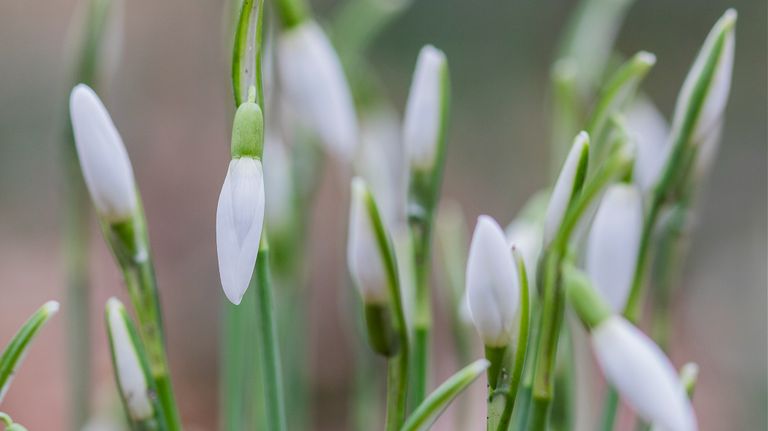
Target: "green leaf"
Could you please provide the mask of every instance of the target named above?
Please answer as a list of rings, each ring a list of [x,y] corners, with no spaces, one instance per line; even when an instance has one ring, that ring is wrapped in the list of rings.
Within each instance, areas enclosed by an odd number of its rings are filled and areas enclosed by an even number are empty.
[[[729,8],[715,24],[706,39],[684,82],[677,100],[670,141],[672,148],[655,191],[661,198],[666,198],[684,184],[692,169],[696,156],[697,147],[719,125],[728,95],[733,58],[734,34],[737,14],[735,10]]]
[[[476,379],[483,374],[490,364],[486,359],[479,359],[462,369],[447,380],[426,398],[410,416],[403,427],[401,431],[423,431],[429,429],[453,400]]]
[[[563,35],[559,49],[558,59],[567,59],[575,65],[575,78],[578,89],[583,96],[590,93],[603,75],[617,35],[627,11],[634,1],[630,0],[581,0],[577,10],[567,24],[567,30]]]
[[[7,346],[0,357],[0,400],[1,402],[10,385],[13,376],[18,366],[22,360],[29,345],[32,340],[43,326],[59,309],[59,303],[55,301],[49,301],[39,308],[27,321],[20,329]]]
[[[592,145],[590,153],[590,165],[596,168],[605,157],[608,151],[606,138],[610,123],[609,120],[627,105],[633,98],[639,85],[657,60],[654,55],[645,51],[640,51],[627,61],[614,73],[601,90],[600,96],[594,108],[588,123],[587,131],[592,139]]]

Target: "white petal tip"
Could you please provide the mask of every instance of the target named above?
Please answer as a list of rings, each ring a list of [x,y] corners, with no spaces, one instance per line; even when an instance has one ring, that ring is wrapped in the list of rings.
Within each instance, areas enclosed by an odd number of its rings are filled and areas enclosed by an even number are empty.
[[[636,58],[640,63],[649,66],[653,66],[656,62],[656,58],[655,54],[645,51],[641,51],[637,53]]]
[[[44,306],[45,309],[49,315],[52,315],[58,312],[60,308],[60,303],[57,301],[53,300],[45,303]]]

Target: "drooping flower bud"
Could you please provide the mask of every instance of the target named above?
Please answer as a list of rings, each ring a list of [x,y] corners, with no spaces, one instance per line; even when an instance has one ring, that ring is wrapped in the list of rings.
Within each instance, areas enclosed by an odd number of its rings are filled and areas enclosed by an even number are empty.
[[[121,302],[115,298],[111,298],[107,301],[106,310],[106,320],[110,346],[116,379],[129,417],[132,421],[139,422],[149,420],[156,414],[151,396],[150,378],[148,376],[148,369],[142,357],[140,342],[137,335]]]
[[[312,128],[331,153],[344,162],[351,162],[355,154],[358,137],[358,125],[351,93],[338,57],[332,45],[319,25],[310,18],[295,26],[284,30],[278,37],[278,67],[281,84],[291,108],[295,110],[302,121]]]
[[[665,430],[672,431],[695,431],[697,427],[695,415],[683,385],[680,381],[670,361],[656,344],[648,337],[622,317],[612,316],[595,327],[591,332],[592,343],[595,355],[605,377],[617,390],[623,399],[647,422],[655,424]]]
[[[479,216],[469,251],[466,276],[466,286],[470,311],[476,329],[487,347],[504,347],[510,342],[520,301],[520,288],[515,263],[504,233],[495,220],[488,216]]]
[[[238,107],[234,120],[231,147],[232,159],[218,200],[216,227],[217,251],[221,283],[226,296],[234,304],[239,304],[249,285],[253,272],[258,254],[265,214],[265,199],[264,177],[262,161],[264,135],[262,110],[255,102],[255,89],[251,88],[249,100]]]
[[[586,269],[595,287],[610,305],[614,312],[621,312],[625,305],[632,284],[643,225],[643,206],[641,192],[634,185],[616,184],[608,188],[599,206],[588,237],[586,260]]]
[[[431,45],[427,45],[422,48],[419,54],[411,85],[406,108],[403,127],[403,144],[407,153],[410,166],[412,170],[431,171],[435,166],[442,142],[445,138],[445,131],[448,101],[448,74],[447,63],[444,53]]]
[[[120,136],[114,125],[108,112],[94,91],[84,84],[78,84],[72,91],[70,97],[70,113],[77,151],[86,185],[99,215],[108,221],[113,222],[123,221],[130,218],[138,206],[133,173],[130,161]]]
[[[227,298],[234,304],[239,304],[249,285],[258,254],[264,218],[265,197],[262,162],[247,156],[231,160],[218,202],[216,230],[217,250],[221,283]]]
[[[561,170],[553,189],[545,215],[543,232],[544,246],[548,246],[555,237],[559,229],[569,205],[576,194],[580,191],[586,173],[589,153],[589,137],[586,132],[582,132],[577,135]]]

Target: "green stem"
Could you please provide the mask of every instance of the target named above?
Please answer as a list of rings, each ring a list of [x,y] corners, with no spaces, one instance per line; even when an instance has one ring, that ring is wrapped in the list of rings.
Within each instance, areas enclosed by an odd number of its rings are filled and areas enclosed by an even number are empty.
[[[138,209],[133,218],[126,221],[105,225],[105,235],[122,270],[126,286],[137,317],[138,328],[147,354],[150,371],[156,383],[159,399],[166,417],[168,431],[181,431],[181,423],[172,388],[166,354],[159,296],[153,264],[148,245],[143,217],[143,210]]]
[[[644,222],[637,258],[635,270],[629,295],[623,314],[631,323],[638,323],[642,309],[642,290],[644,282],[644,278],[649,259],[649,251],[656,224],[661,208],[663,201],[659,193],[654,193],[647,213]]]
[[[618,402],[618,393],[612,386],[608,386],[604,401],[604,405],[600,423],[600,430],[605,431],[613,431],[615,420],[617,414]]]
[[[282,375],[280,367],[280,358],[275,320],[273,313],[273,299],[269,269],[269,251],[265,234],[263,233],[256,265],[257,289],[257,299],[256,304],[257,310],[256,333],[257,337],[262,386],[263,390],[262,397],[265,403],[269,425],[268,429],[275,431],[286,431],[284,396],[282,381]]]
[[[405,415],[407,407],[407,402],[408,378],[407,374],[408,368],[408,362],[407,347],[395,357],[387,359],[387,375],[386,424],[385,429],[388,431],[396,431],[400,429],[405,419]]]
[[[521,289],[521,302],[520,323],[517,347],[515,353],[514,365],[510,379],[510,384],[507,394],[506,403],[499,422],[498,431],[505,431],[509,428],[524,367],[528,344],[530,316],[530,303],[528,279],[524,262],[519,253],[515,249],[514,253],[517,265]]]
[[[414,371],[411,402],[414,407],[419,405],[426,397],[429,378],[428,372],[429,368],[429,349],[431,326],[432,322],[429,285],[430,250],[431,216],[424,219],[414,220],[410,222],[414,264],[413,268],[414,274],[415,298],[413,371]]]

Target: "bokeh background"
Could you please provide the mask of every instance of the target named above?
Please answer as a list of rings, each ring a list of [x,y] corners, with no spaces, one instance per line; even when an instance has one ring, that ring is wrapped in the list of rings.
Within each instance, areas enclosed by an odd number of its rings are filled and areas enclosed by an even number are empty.
[[[172,371],[183,418],[191,429],[215,430],[217,411],[217,355],[222,294],[218,282],[214,232],[216,201],[227,164],[231,110],[224,3],[210,0],[126,0],[122,60],[104,97],[128,148],[145,205],[162,294]],[[616,45],[626,56],[643,48],[657,54],[658,61],[643,87],[669,118],[680,84],[707,31],[728,6],[739,10],[735,71],[721,150],[701,202],[697,226],[679,295],[675,297],[674,361],[677,365],[693,358],[703,369],[695,403],[703,430],[766,430],[766,365],[766,217],[766,1],[645,0],[632,6]],[[383,32],[370,49],[370,58],[395,106],[403,107],[417,51],[424,43],[433,43],[448,53],[453,83],[453,109],[444,195],[461,202],[470,220],[484,212],[508,222],[532,192],[548,183],[549,70],[558,38],[575,1],[494,1],[418,0]],[[0,3],[0,343],[5,344],[21,322],[44,300],[65,298],[60,224],[64,199],[59,161],[61,114],[67,90],[66,40],[76,1],[35,2],[7,0]],[[343,258],[346,204],[341,205],[337,178],[327,172],[316,201],[309,240],[313,256],[307,292],[311,325],[306,334],[313,382],[313,429],[348,429],[352,350],[344,319],[339,316],[340,293],[346,286]],[[65,321],[67,305],[34,344],[1,408],[32,430],[65,429],[67,414]],[[94,406],[109,406],[114,390],[102,319],[103,302],[111,295],[125,297],[118,273],[93,223],[91,263],[94,377],[97,384]],[[437,333],[438,377],[446,377],[455,366],[445,351],[445,327]],[[312,2],[321,19],[332,16],[339,4],[327,0]]]

